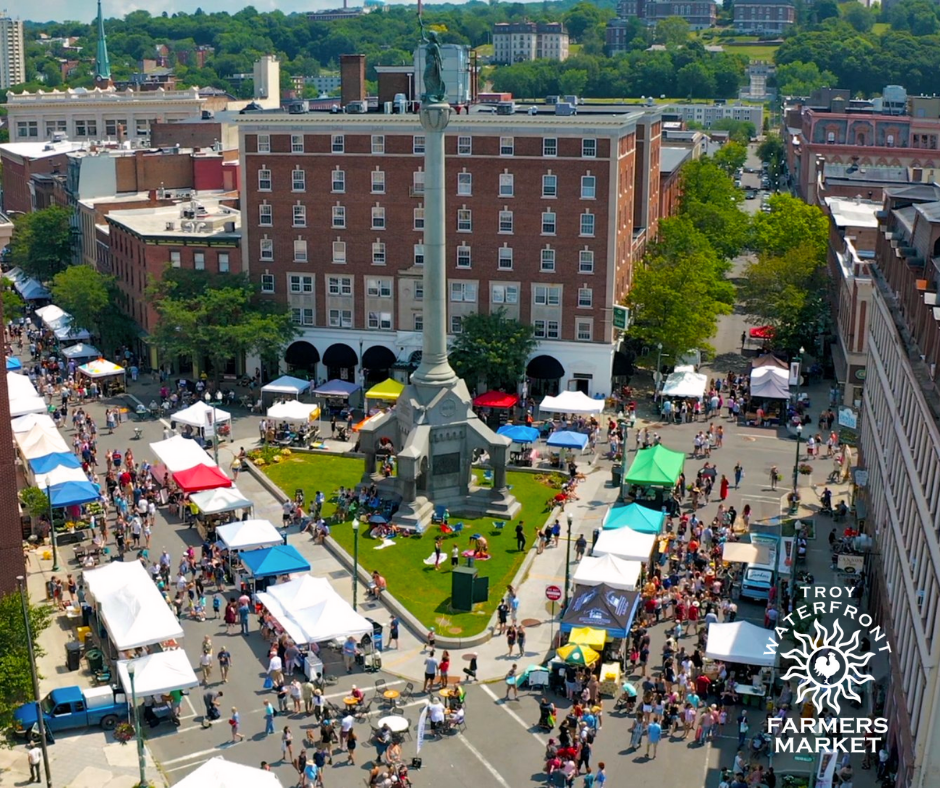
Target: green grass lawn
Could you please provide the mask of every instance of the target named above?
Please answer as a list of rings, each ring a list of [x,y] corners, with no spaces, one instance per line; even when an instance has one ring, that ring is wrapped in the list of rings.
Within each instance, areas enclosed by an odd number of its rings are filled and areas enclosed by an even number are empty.
[[[471,519],[451,517],[451,525],[463,521],[465,527],[460,535],[450,534],[444,537],[444,560],[438,572],[422,563],[433,552],[434,538],[439,532],[439,526],[433,526],[420,538],[397,539],[394,547],[375,550],[376,543],[359,532],[359,563],[368,571],[378,570],[387,580],[390,592],[426,626],[434,626],[441,635],[470,636],[484,629],[507,585],[511,582],[525,555],[517,550],[514,531],[518,519],[523,519],[530,548],[535,527],[543,524],[549,513],[548,502],[555,492],[548,479],[560,482],[561,476],[548,477],[529,473],[509,472],[508,481],[522,506],[521,517],[507,523],[501,531],[494,530],[492,518]],[[293,496],[297,489],[303,489],[307,500],[312,500],[317,490],[322,490],[329,498],[341,486],[354,486],[359,483],[363,469],[363,460],[325,455],[295,454],[262,469],[286,494]],[[450,552],[456,540],[461,551],[469,549],[469,536],[481,532],[488,540],[492,559],[475,563],[481,575],[489,578],[490,600],[486,603],[478,604],[473,612],[451,612],[449,605],[451,592]],[[332,537],[352,555],[353,549],[353,530],[348,522],[332,526]],[[323,514],[329,518],[335,509],[335,503],[328,500]]]
[[[759,60],[768,61],[772,60],[778,46],[754,44],[752,45],[726,47],[726,52],[730,54],[741,54],[746,55],[753,60]]]

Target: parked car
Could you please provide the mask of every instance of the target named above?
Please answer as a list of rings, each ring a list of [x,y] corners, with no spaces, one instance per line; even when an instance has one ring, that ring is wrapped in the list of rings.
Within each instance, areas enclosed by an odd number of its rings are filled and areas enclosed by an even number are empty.
[[[745,200],[753,200],[757,198],[757,192],[754,188],[750,188],[745,191]]]
[[[119,721],[127,718],[127,696],[115,687],[107,686],[88,689],[73,686],[53,690],[41,703],[46,731],[52,734],[71,729],[98,726],[106,730],[112,730]],[[37,721],[37,704],[33,702],[19,707],[14,713],[14,731],[17,736],[27,737]]]

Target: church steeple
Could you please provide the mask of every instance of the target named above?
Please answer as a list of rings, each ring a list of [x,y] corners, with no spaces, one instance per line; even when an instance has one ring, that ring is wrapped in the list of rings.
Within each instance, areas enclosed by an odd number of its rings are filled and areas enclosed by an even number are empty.
[[[101,0],[98,0],[98,13],[97,17],[98,35],[95,69],[95,76],[96,86],[101,87],[110,87],[112,83],[110,63],[107,47],[106,35],[105,31]]]

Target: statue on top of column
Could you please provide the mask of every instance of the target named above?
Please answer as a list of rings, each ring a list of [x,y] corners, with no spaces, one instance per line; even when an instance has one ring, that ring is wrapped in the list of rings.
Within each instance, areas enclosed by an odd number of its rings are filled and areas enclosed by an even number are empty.
[[[425,90],[421,97],[422,104],[438,103],[446,101],[446,87],[442,77],[443,66],[440,41],[436,31],[426,28],[422,18],[419,14],[419,22],[422,33],[422,39],[425,43],[425,63],[423,75],[424,86]]]

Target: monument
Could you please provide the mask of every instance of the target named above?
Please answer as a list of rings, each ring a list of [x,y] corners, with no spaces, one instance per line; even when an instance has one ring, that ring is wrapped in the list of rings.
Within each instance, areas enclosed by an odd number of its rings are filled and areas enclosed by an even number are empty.
[[[397,476],[387,480],[401,497],[401,505],[393,520],[396,524],[423,531],[438,506],[445,506],[453,515],[488,516],[503,520],[515,517],[521,508],[506,486],[506,470],[510,441],[492,431],[472,410],[472,400],[465,382],[456,375],[448,360],[446,298],[445,133],[453,110],[445,99],[440,46],[435,32],[426,30],[421,22],[426,51],[425,92],[421,98],[420,121],[425,133],[425,204],[424,317],[422,360],[394,409],[363,426],[360,436],[360,450],[366,455],[363,482],[373,482],[382,439],[389,439],[397,450]],[[493,487],[473,484],[472,462],[483,452],[488,453]]]

